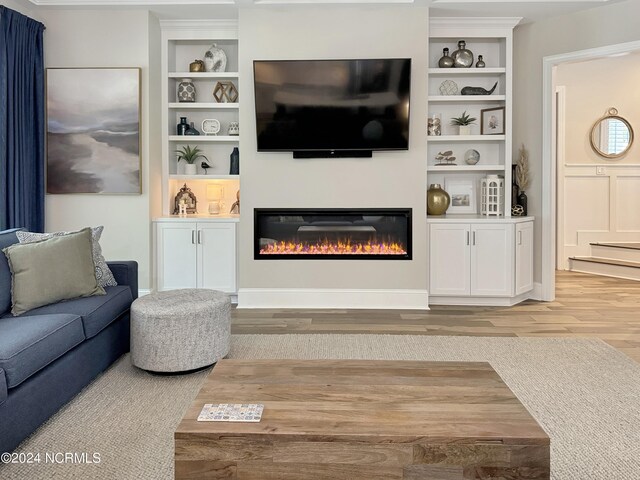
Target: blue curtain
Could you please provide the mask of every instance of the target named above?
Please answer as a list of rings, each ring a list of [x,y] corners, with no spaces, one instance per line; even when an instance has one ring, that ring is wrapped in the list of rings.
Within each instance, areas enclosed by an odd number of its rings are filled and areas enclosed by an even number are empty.
[[[44,216],[45,172],[44,157],[45,119],[43,41],[44,25],[13,10],[0,5],[0,230],[18,227],[24,227],[32,231],[40,232],[44,231]]]

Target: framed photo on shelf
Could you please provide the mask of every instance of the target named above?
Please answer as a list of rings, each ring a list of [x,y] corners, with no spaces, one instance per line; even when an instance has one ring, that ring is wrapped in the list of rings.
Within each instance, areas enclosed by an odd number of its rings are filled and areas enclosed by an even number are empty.
[[[505,135],[505,106],[481,110],[481,135]]]
[[[476,206],[476,200],[475,181],[470,178],[457,178],[453,179],[445,178],[445,190],[450,196],[450,206],[446,213],[451,214],[473,214],[477,213]]]

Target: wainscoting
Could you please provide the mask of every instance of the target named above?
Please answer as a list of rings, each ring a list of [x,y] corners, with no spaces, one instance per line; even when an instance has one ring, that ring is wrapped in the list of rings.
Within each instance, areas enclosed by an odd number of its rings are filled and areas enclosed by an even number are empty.
[[[616,164],[565,164],[558,176],[558,250],[557,269],[569,269],[568,258],[572,256],[591,256],[590,242],[640,242],[640,214],[638,208],[640,204],[640,165]]]

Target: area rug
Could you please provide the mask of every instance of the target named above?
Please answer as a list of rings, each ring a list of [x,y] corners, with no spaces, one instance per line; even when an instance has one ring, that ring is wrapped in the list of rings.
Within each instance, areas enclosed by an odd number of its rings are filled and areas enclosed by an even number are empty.
[[[333,358],[443,361],[488,361],[551,437],[552,478],[560,480],[635,480],[640,478],[640,365],[600,340],[583,339],[452,337],[386,335],[236,335],[232,337],[232,348],[229,358],[268,359],[272,358],[315,359]],[[151,479],[173,479],[173,433],[184,412],[197,393],[208,371],[184,376],[159,376],[148,374],[131,366],[129,356],[124,356],[21,445],[15,452],[41,454],[40,464],[12,464],[0,466],[0,479]],[[78,453],[74,461],[44,463],[45,453]]]

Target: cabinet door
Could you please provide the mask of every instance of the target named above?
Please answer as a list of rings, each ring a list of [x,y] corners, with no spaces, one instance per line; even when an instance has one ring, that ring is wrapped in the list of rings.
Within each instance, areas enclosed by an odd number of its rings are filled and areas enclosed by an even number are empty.
[[[429,249],[429,295],[448,295],[453,296],[470,295],[470,279],[469,275],[470,269],[470,229],[468,224],[430,224]]]
[[[533,289],[533,222],[527,222],[525,223],[520,223],[516,225],[516,253],[515,260],[516,264],[515,273],[515,294],[518,295]]]
[[[513,272],[514,268],[513,225],[507,224],[479,224],[471,224],[471,295],[484,296],[511,296],[513,292]]]
[[[189,222],[162,222],[156,224],[157,246],[156,257],[157,279],[157,291],[185,288],[196,288],[196,224]]]
[[[236,223],[198,223],[198,287],[218,290],[229,293],[236,293]]]

